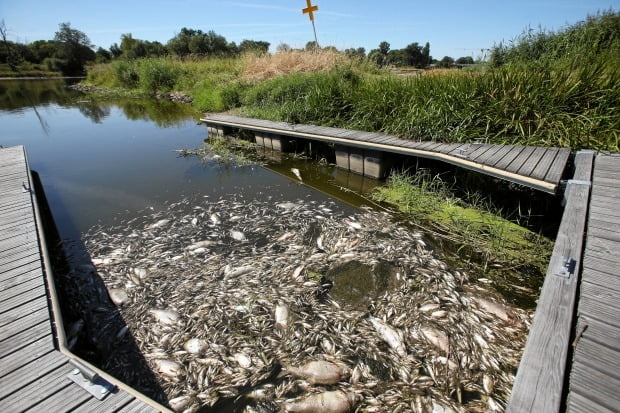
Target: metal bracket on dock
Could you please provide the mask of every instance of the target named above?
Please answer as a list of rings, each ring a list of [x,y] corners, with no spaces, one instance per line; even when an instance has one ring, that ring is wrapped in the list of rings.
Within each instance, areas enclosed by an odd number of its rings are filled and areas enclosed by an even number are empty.
[[[568,278],[575,273],[576,265],[576,260],[562,256],[560,261],[557,266],[556,270],[554,272],[555,275],[565,278]]]
[[[100,376],[94,371],[82,365],[73,359],[68,362],[75,367],[67,376],[67,377],[99,400],[103,400],[107,395],[114,391],[116,386],[108,382]]]

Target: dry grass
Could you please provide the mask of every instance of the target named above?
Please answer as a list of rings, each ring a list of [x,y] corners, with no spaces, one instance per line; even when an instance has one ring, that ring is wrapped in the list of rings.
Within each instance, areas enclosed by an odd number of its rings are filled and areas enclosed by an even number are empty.
[[[345,55],[329,50],[320,50],[316,51],[296,51],[280,52],[273,55],[262,55],[248,54],[242,57],[242,79],[250,81],[260,81],[273,78],[279,76],[299,72],[311,72],[328,71],[349,60]]]

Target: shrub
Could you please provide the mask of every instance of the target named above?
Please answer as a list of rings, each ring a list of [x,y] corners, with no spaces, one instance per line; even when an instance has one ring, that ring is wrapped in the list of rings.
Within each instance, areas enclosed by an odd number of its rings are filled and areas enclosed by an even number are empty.
[[[132,61],[118,60],[112,63],[112,67],[116,77],[118,84],[123,87],[132,89],[137,87],[139,82],[139,75],[136,67],[136,63]]]
[[[146,59],[139,62],[139,85],[143,90],[154,94],[159,91],[169,91],[173,89],[182,71],[178,64],[176,64],[168,60],[160,59]]]

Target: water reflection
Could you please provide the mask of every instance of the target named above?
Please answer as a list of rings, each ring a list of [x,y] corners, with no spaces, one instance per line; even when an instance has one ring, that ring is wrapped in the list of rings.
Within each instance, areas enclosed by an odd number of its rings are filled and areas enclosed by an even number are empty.
[[[77,81],[73,79],[63,80],[56,79],[52,80],[0,80],[0,112],[22,113],[27,110],[33,109],[36,113],[40,113],[39,109],[53,105],[57,105],[63,108],[77,108],[82,115],[97,124],[109,117],[113,108],[119,107],[127,119],[136,120],[153,121],[158,127],[170,127],[195,116],[195,112],[191,106],[163,100],[127,98],[123,99],[116,99],[87,97],[68,87]],[[46,122],[45,116],[41,115],[42,122]]]

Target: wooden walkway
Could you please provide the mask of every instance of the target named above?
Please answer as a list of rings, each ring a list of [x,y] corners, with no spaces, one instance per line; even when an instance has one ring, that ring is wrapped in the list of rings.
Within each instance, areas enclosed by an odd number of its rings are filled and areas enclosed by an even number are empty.
[[[569,181],[565,195],[566,205],[551,259],[523,356],[518,370],[507,412],[620,412],[620,154],[610,155],[599,154],[589,151],[582,151],[576,155],[574,178]]]
[[[100,376],[114,385],[115,389],[100,401],[68,378],[75,370],[68,360],[77,358],[69,353],[64,346],[64,331],[58,308],[54,305],[55,289],[49,282],[51,276],[45,245],[41,241],[41,225],[24,147],[0,148],[0,412],[42,411],[55,412],[156,412],[165,409],[100,371]],[[92,367],[85,362],[79,361],[83,366]]]
[[[568,401],[568,412],[603,412],[620,411],[620,155],[612,156],[598,155],[595,160],[582,274],[580,289],[574,355],[572,363]]]
[[[236,128],[257,132],[270,133],[295,138],[301,138],[329,142],[342,145],[439,160],[472,170],[550,193],[557,192],[571,152],[567,149],[505,145],[477,144],[448,144],[429,141],[422,142],[404,139],[390,135],[319,126],[292,124],[217,114],[212,114],[201,119],[207,126],[216,125],[221,127]]]

